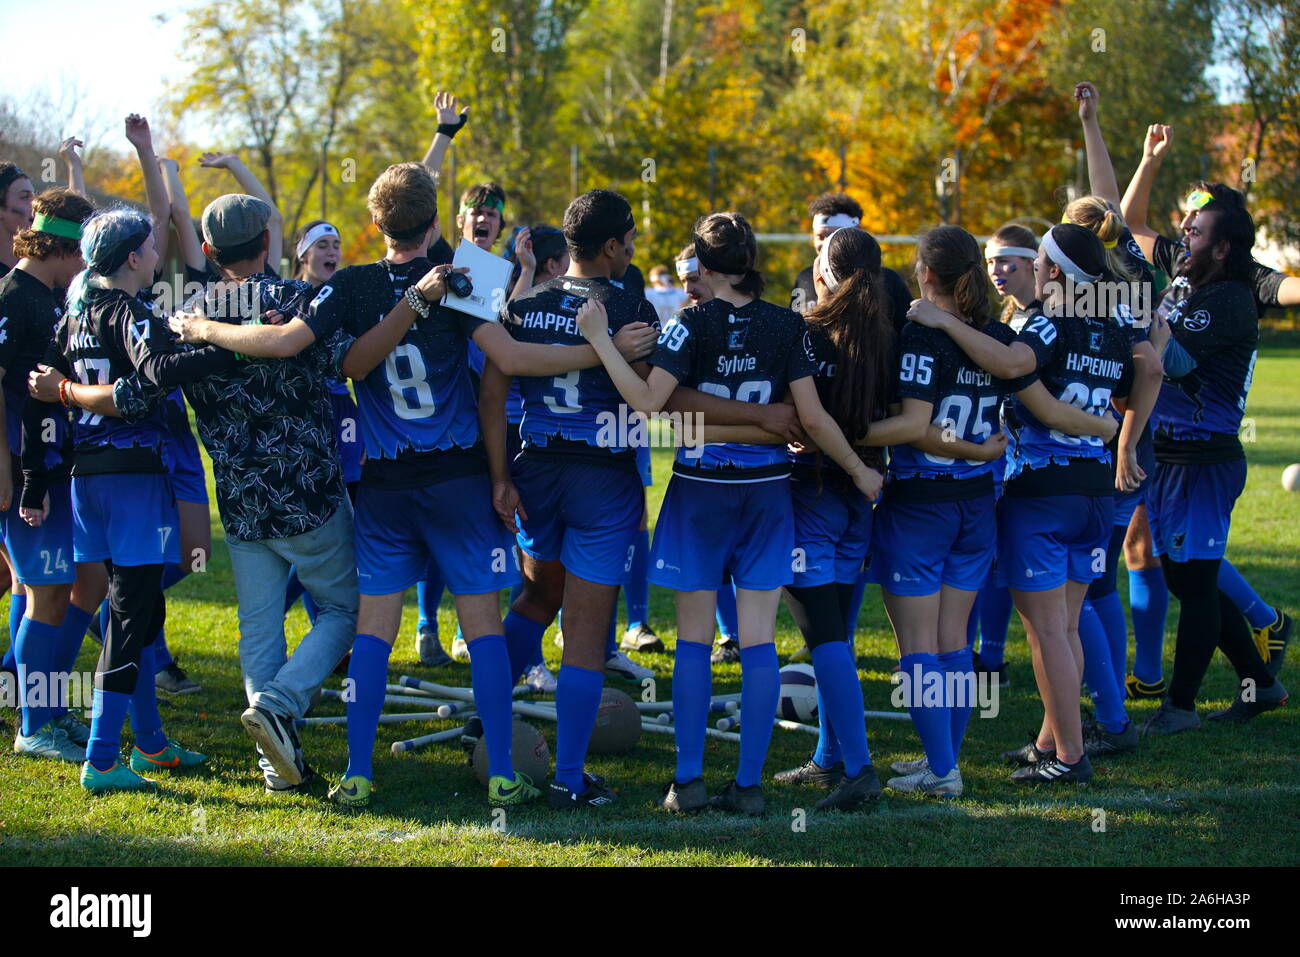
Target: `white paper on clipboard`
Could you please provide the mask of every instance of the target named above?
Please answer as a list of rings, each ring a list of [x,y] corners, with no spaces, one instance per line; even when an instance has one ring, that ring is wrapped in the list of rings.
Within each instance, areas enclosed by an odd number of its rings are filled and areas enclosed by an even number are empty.
[[[469,297],[463,298],[449,292],[442,298],[441,305],[487,321],[498,321],[500,311],[507,299],[509,282],[514,267],[508,260],[483,250],[472,242],[462,240],[455,251],[452,263],[453,268],[468,267],[473,290]]]

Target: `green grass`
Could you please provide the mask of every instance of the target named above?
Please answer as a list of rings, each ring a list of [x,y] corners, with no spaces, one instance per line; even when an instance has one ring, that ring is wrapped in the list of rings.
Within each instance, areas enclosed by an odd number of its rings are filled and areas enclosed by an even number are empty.
[[[1300,788],[1295,743],[1300,735],[1300,709],[1293,707],[1265,716],[1244,728],[1214,728],[1145,744],[1137,756],[1099,762],[1093,784],[1086,789],[1024,790],[1012,786],[995,753],[1023,741],[1040,716],[1022,631],[1014,622],[1007,648],[1012,682],[996,719],[972,720],[962,759],[967,796],[944,804],[887,795],[872,812],[821,817],[810,809],[820,793],[768,786],[769,814],[759,821],[712,814],[679,821],[652,807],[673,766],[672,736],[647,734],[628,756],[592,759],[591,767],[620,789],[620,803],[605,811],[561,817],[540,807],[513,810],[497,823],[458,748],[439,745],[401,758],[388,754],[388,742],[453,725],[383,725],[376,757],[377,794],[368,813],[344,813],[325,802],[323,792],[290,798],[265,796],[236,713],[244,706],[236,652],[237,623],[227,554],[218,546],[207,574],[192,576],[169,593],[169,641],[204,691],[161,703],[169,734],[211,755],[207,770],[164,780],[160,794],[87,797],[76,784],[76,768],[0,753],[0,864],[515,864],[958,864],[1257,865],[1293,863],[1300,835],[1295,807]],[[1236,509],[1230,556],[1263,596],[1294,611],[1300,608],[1296,556],[1300,548],[1300,498],[1281,489],[1280,471],[1300,456],[1300,348],[1289,342],[1266,350],[1259,359],[1248,415],[1257,423],[1247,489]],[[859,666],[870,708],[887,709],[894,644],[875,588],[869,590],[858,629]],[[390,672],[468,685],[468,666],[456,665],[430,672],[415,662],[413,591]],[[869,730],[877,766],[920,753],[910,722],[875,722]],[[346,749],[343,729],[315,727],[303,733],[310,762],[331,777],[342,773]],[[812,738],[777,730],[767,765],[769,773],[800,762]],[[1205,708],[1226,705],[1234,690],[1232,672],[1217,658],[1202,689]],[[719,786],[734,767],[736,744],[709,741],[705,779]],[[652,623],[671,640],[674,620],[669,594],[652,589]],[[787,656],[800,642],[784,610],[778,628],[779,651]],[[670,695],[671,655],[645,657],[660,676],[660,696]],[[668,476],[668,455],[657,454],[652,495],[656,509]],[[716,668],[714,691],[739,690],[739,668]],[[299,608],[288,619],[291,641],[304,634],[307,621]],[[454,631],[454,616],[446,600],[439,618],[444,637]],[[88,641],[79,666],[92,669],[95,645]],[[1093,831],[1094,809],[1105,810],[1105,832]],[[1155,705],[1139,702],[1131,709],[1141,722]],[[546,652],[554,668],[559,654],[547,637]],[[1169,667],[1175,602],[1165,660]],[[554,748],[554,726],[541,728]]]

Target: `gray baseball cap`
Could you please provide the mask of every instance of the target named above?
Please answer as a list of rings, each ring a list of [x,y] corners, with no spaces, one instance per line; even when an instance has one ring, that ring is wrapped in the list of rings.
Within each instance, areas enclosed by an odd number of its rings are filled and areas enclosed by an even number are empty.
[[[261,199],[245,194],[229,194],[217,198],[204,209],[201,220],[201,227],[204,239],[209,245],[218,249],[229,249],[248,242],[260,236],[265,229],[272,213],[272,207]]]

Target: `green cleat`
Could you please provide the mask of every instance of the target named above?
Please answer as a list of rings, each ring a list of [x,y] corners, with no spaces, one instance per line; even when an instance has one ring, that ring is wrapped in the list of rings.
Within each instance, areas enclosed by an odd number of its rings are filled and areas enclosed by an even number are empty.
[[[495,807],[520,806],[528,803],[539,797],[541,793],[528,776],[522,772],[516,771],[512,780],[502,776],[491,776],[488,786],[488,800],[490,805]]]
[[[116,762],[106,771],[99,771],[88,761],[83,764],[80,779],[81,787],[93,792],[106,792],[122,790],[133,791],[145,791],[154,789],[157,785],[155,781],[140,776],[120,762]]]
[[[359,775],[354,775],[345,778],[327,793],[329,800],[344,807],[355,808],[362,808],[369,806],[372,789],[372,784],[370,780]]]
[[[196,767],[206,762],[206,755],[186,750],[175,740],[169,738],[167,746],[155,755],[146,754],[137,747],[133,747],[130,758],[130,766],[133,771],[142,772]]]

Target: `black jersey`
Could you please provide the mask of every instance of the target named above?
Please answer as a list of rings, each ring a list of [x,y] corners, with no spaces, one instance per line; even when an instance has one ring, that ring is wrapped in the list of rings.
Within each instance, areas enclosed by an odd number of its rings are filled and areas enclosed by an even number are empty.
[[[1162,235],[1157,235],[1154,242],[1153,257],[1156,266],[1171,279],[1171,283],[1159,305],[1162,313],[1167,315],[1169,310],[1191,294],[1191,288],[1184,278],[1177,275],[1178,267],[1188,254],[1184,242],[1172,240]],[[1267,307],[1281,307],[1279,299],[1281,284],[1288,278],[1286,274],[1257,262],[1253,262],[1249,284],[1253,297],[1257,318],[1262,318]]]
[[[828,410],[832,408],[834,383],[839,367],[839,358],[833,344],[823,330],[814,324],[808,326],[808,345],[816,367],[814,378],[821,404]],[[822,468],[851,483],[848,477],[832,459],[817,453],[803,452],[792,456],[796,474],[801,475],[809,472],[817,466],[819,459]],[[855,448],[864,463],[882,473],[885,469],[884,449],[864,446]],[[892,335],[889,342],[881,344],[880,348],[887,349],[892,357],[897,356],[897,343]],[[876,421],[885,417],[888,411],[879,407],[871,412],[870,421]],[[885,394],[889,394],[893,382],[884,383]],[[852,442],[863,436],[845,436]]]

